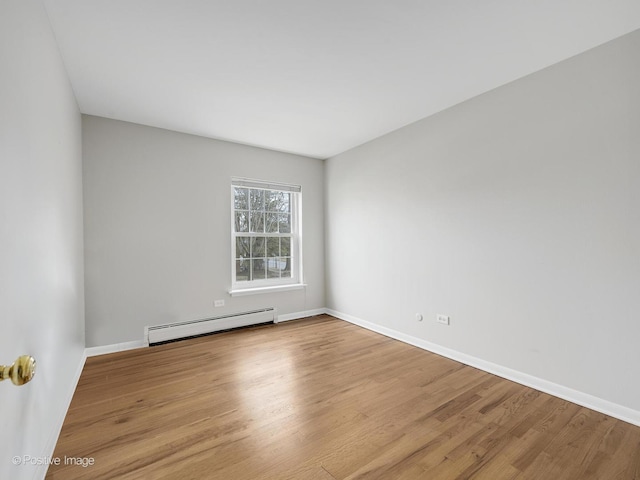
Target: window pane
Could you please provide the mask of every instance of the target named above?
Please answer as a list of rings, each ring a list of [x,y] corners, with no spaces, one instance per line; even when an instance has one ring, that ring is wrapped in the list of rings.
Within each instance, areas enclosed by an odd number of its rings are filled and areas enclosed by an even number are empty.
[[[285,256],[290,256],[291,254],[290,247],[291,239],[288,237],[284,237],[280,239],[281,241],[281,251],[280,255]]]
[[[250,210],[255,211],[264,211],[264,190],[250,189]]]
[[[258,259],[255,258],[251,259],[252,273],[252,280],[262,280],[266,278],[265,272],[266,270],[266,259],[262,258]]]
[[[290,194],[285,192],[277,191],[267,191],[265,196],[266,208],[267,211],[278,212],[285,213],[290,211]]]
[[[268,233],[277,233],[278,231],[278,223],[279,221],[278,214],[272,213],[266,213],[265,218],[265,231]]]
[[[267,239],[267,257],[276,257],[280,256],[280,239],[277,237],[270,237],[268,238]]]
[[[290,278],[291,276],[291,258],[289,257],[284,257],[286,258],[281,258],[281,264],[282,268],[281,277],[284,278]]]
[[[267,278],[280,278],[280,258],[267,258]]]
[[[250,232],[259,233],[264,233],[264,212],[250,212]]]
[[[236,259],[245,258],[250,258],[250,237],[236,237]]]
[[[249,190],[246,188],[234,187],[234,209],[247,210],[249,209],[248,201],[249,197]]]
[[[282,195],[283,195],[281,200],[280,205],[279,211],[284,213],[286,212],[287,213],[291,211],[290,204],[291,206],[291,200],[290,202],[291,194],[289,193],[284,193],[283,191]]]
[[[279,217],[279,232],[282,233],[290,233],[291,231],[291,215],[289,214],[280,214]]]
[[[261,257],[266,257],[265,248],[265,237],[256,237],[251,239],[251,258]]]
[[[279,196],[280,192],[268,190],[265,196],[265,207],[266,211],[278,212]]]
[[[236,260],[236,281],[240,282],[241,281],[249,281],[249,272],[250,260]]]
[[[235,232],[248,232],[249,230],[248,211],[235,211]]]

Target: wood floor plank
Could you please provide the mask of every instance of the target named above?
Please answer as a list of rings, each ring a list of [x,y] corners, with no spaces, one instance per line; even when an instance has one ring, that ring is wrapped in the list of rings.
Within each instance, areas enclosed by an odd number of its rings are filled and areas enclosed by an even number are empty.
[[[303,320],[224,333],[160,346],[89,358],[81,376],[53,457],[94,458],[94,466],[51,465],[47,479],[252,479],[271,480],[294,479],[340,480],[347,479],[485,479],[489,480],[560,479],[640,480],[640,428],[324,315]]]

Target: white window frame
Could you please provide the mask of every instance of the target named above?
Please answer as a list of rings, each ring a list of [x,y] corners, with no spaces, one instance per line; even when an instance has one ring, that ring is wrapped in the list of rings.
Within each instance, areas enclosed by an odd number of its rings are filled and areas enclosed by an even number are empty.
[[[236,177],[232,177],[230,190],[231,218],[231,289],[229,293],[234,296],[304,288],[303,280],[302,243],[302,194],[300,186]],[[268,233],[236,232],[235,213],[235,194],[234,189],[237,187],[273,191],[280,191],[290,193],[291,233]],[[291,237],[290,249],[291,267],[291,278],[275,278],[258,280],[236,281],[236,237]]]

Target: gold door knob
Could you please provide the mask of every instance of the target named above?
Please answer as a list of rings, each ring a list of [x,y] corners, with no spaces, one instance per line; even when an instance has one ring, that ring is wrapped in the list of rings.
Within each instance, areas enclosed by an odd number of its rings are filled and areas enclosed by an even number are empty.
[[[13,364],[9,366],[0,365],[0,381],[10,378],[13,384],[19,386],[29,382],[35,374],[36,362],[34,358],[28,355],[24,355],[17,358]]]

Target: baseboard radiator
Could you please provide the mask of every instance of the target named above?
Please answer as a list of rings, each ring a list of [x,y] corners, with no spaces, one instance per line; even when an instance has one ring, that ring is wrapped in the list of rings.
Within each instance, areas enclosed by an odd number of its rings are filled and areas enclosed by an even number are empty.
[[[197,336],[243,327],[260,324],[275,323],[277,320],[276,309],[272,307],[263,309],[226,315],[205,319],[145,327],[145,342],[148,346],[182,339]]]

